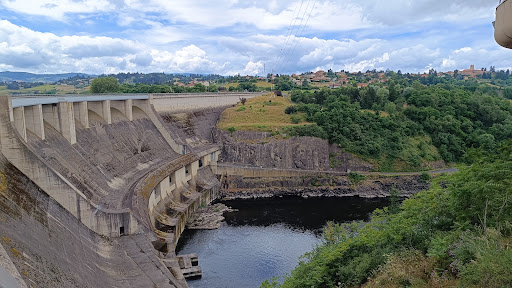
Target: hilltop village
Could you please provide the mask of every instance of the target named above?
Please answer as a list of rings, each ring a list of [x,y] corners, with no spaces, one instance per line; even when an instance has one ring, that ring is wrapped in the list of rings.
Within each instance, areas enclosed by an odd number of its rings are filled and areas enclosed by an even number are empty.
[[[335,89],[342,87],[354,87],[363,88],[371,86],[378,87],[389,86],[390,81],[397,83],[404,78],[411,84],[414,80],[424,85],[434,85],[440,83],[452,83],[459,80],[470,86],[485,84],[502,87],[508,86],[507,81],[510,77],[511,71],[496,70],[495,67],[475,69],[475,65],[471,65],[469,69],[441,72],[431,69],[426,73],[403,73],[399,71],[385,71],[369,70],[365,72],[332,71],[334,70],[310,72],[289,75],[269,74],[265,76],[244,76],[238,75],[230,76],[194,74],[134,73],[124,73],[96,76],[81,74],[67,74],[59,75],[62,79],[44,75],[30,74],[30,76],[16,75],[10,72],[0,72],[0,92],[13,95],[24,94],[87,94],[91,92],[90,87],[91,81],[96,78],[113,77],[117,79],[120,85],[119,92],[124,93],[186,93],[209,92],[249,92],[279,90],[284,91],[290,91],[294,89],[315,90],[323,88]]]

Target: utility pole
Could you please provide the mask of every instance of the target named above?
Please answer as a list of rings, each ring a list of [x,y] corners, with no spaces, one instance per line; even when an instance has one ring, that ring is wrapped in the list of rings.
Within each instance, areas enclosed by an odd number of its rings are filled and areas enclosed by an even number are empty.
[[[273,73],[274,75],[274,71],[272,68],[271,80],[272,80],[271,84],[272,83],[271,88],[272,94],[274,91],[274,77]]]

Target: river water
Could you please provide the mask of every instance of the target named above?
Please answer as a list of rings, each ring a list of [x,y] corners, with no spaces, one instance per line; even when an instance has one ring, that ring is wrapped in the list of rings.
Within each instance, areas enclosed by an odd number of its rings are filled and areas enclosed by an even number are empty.
[[[290,272],[299,263],[299,257],[310,251],[317,245],[321,243],[321,230],[327,221],[346,222],[357,220],[367,220],[371,212],[377,208],[381,208],[389,204],[388,199],[365,199],[356,197],[334,198],[318,198],[285,197],[279,198],[220,201],[238,211],[225,213],[226,222],[217,230],[185,231],[180,238],[177,249],[178,254],[198,253],[200,265],[204,274],[201,279],[188,281],[190,288],[244,288],[259,287],[262,282],[275,276],[283,276]]]

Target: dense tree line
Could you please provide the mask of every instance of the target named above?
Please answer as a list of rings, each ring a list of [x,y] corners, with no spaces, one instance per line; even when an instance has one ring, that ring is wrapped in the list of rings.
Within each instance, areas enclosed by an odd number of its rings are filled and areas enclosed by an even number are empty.
[[[398,161],[405,162],[409,168],[418,168],[422,162],[443,159],[448,162],[457,162],[465,160],[465,152],[472,147],[492,152],[505,140],[512,138],[512,107],[511,102],[493,94],[489,95],[476,90],[472,92],[458,86],[441,84],[426,87],[417,82],[410,87],[395,85],[393,81],[388,87],[370,87],[359,89],[351,87],[344,87],[332,90],[324,89],[317,91],[303,91],[297,90],[292,93],[292,100],[298,104],[294,109],[307,115],[307,120],[318,124],[313,128],[295,127],[289,132],[293,135],[320,135],[356,154],[379,162],[381,170],[392,170],[392,163]]]
[[[134,85],[138,84],[155,85],[171,85],[177,81],[187,84],[192,81],[198,81],[223,82],[225,76],[214,74],[178,74],[156,73],[150,73],[146,74],[142,73],[117,73],[119,74],[101,75],[96,78],[101,78],[112,77],[118,80],[119,83],[124,84],[129,84]],[[77,75],[67,79],[58,81],[57,83],[64,83],[68,84],[77,83],[81,80],[89,80],[96,79],[93,76]]]
[[[90,89],[91,93],[193,93],[216,92],[220,91],[216,85],[205,86],[199,83],[191,87],[172,85],[174,86],[166,85],[152,85],[140,83],[136,84],[129,84],[125,83],[120,85],[117,79],[113,77],[100,77],[92,80]]]
[[[142,73],[118,73],[120,74],[110,75],[108,76],[114,77],[119,80],[120,83],[133,84],[164,85],[162,84],[172,85],[175,81],[179,81],[183,83],[188,83],[193,80],[202,81],[209,81],[214,82],[225,77],[214,74],[177,74],[155,73],[144,74]]]

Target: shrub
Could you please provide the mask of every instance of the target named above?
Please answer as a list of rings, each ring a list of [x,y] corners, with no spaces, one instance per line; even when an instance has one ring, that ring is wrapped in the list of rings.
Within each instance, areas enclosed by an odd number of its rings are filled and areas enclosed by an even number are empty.
[[[290,136],[295,137],[307,136],[321,138],[326,140],[328,136],[324,129],[319,126],[315,124],[312,125],[309,125],[290,127],[286,129],[286,131]]]
[[[236,130],[236,128],[234,127],[230,127],[227,129],[230,133],[234,133]]]
[[[302,117],[299,115],[291,115],[291,122],[294,124],[300,124],[298,123],[302,122]]]
[[[395,214],[399,212],[400,210],[400,201],[401,191],[397,189],[395,185],[394,185],[390,191],[389,193],[390,195],[390,202],[389,211],[391,214]]]
[[[424,172],[421,174],[420,181],[424,183],[425,183],[431,180],[431,176],[426,172]]]
[[[465,269],[461,273],[461,283],[463,287],[512,287],[512,275],[511,271],[512,263],[512,250],[485,249],[487,250],[480,254],[478,259],[469,263]]]
[[[242,106],[237,109],[235,110],[238,112],[245,111],[246,109],[246,107],[244,106]]]
[[[297,108],[296,110],[295,106],[289,106],[285,109],[285,113],[288,114],[293,114],[297,112]]]
[[[360,174],[356,172],[350,172],[348,177],[351,184],[356,185],[357,185],[361,182],[365,180],[366,178],[365,176]]]

